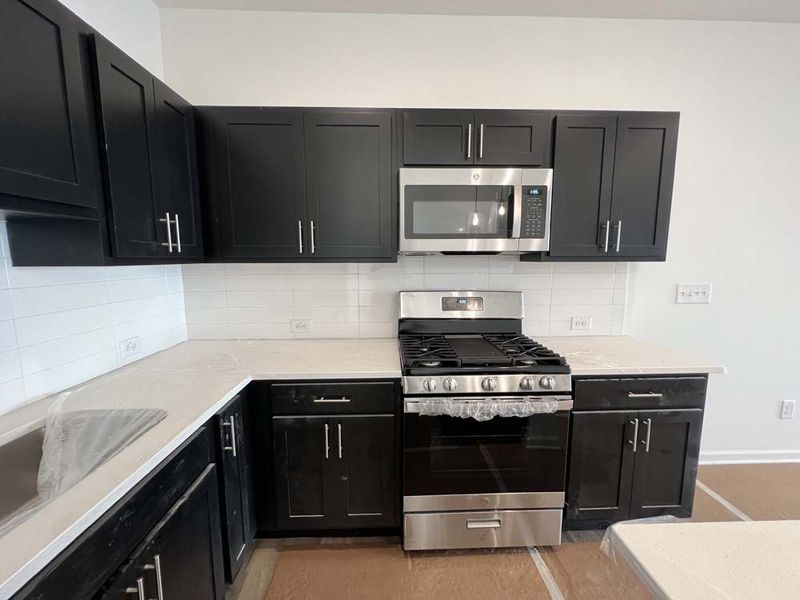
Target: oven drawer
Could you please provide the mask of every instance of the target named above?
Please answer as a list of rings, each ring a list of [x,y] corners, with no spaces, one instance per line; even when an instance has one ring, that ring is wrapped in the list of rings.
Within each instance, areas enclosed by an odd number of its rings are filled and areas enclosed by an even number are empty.
[[[403,545],[406,550],[458,549],[465,548],[521,547],[528,546],[557,545],[561,544],[561,529],[562,509],[552,510],[526,510],[405,514],[404,519],[404,538]]]
[[[326,383],[315,384],[271,384],[270,389],[272,415],[340,414],[383,414],[394,413],[395,409],[394,391],[396,386],[391,382]]]
[[[707,376],[698,374],[697,376],[596,378],[579,379],[574,382],[574,410],[608,410],[678,408],[703,408],[706,396]]]

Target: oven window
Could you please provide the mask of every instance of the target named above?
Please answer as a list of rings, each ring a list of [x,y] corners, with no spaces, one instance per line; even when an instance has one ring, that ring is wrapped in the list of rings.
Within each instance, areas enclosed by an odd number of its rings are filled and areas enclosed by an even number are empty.
[[[433,417],[405,414],[405,495],[429,495],[485,493],[548,492],[564,491],[569,415],[566,411],[554,414],[536,415],[526,418],[495,418],[486,422],[442,416]]]
[[[513,186],[490,185],[481,186],[469,185],[406,185],[405,190],[405,229],[407,238],[427,238],[450,239],[473,238],[510,238],[512,232],[514,192]]]

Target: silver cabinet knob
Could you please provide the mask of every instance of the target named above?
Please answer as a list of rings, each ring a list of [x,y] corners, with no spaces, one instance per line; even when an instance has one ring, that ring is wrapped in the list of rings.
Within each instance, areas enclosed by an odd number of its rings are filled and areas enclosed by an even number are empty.
[[[539,381],[540,386],[545,389],[553,389],[556,384],[555,378],[551,376],[544,376]]]
[[[535,387],[535,383],[533,377],[525,377],[521,379],[521,380],[519,385],[521,389],[526,390],[533,390]]]
[[[433,392],[436,390],[437,386],[437,381],[434,379],[429,378],[424,380],[423,381],[423,386],[424,390],[429,392]]]
[[[450,391],[455,391],[458,385],[456,379],[452,378],[453,377],[448,377],[443,380],[443,386],[445,390]]]
[[[494,378],[488,377],[483,379],[481,383],[481,387],[486,391],[495,391],[497,384],[497,380]]]

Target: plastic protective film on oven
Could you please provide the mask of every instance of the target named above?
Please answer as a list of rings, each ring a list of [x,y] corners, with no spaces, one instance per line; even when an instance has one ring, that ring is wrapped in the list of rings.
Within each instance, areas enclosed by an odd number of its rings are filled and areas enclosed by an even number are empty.
[[[499,400],[486,399],[472,400],[445,398],[422,398],[414,401],[417,405],[419,416],[447,416],[461,418],[471,418],[477,421],[488,421],[496,417],[528,417],[538,414],[553,414],[559,410],[559,401],[555,399],[527,399],[523,398],[512,400],[503,399]]]

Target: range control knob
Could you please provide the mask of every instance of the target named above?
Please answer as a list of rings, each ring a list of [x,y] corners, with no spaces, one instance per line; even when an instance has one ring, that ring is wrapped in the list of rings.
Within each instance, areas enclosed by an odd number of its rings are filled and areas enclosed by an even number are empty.
[[[555,378],[551,376],[547,376],[540,378],[539,383],[542,388],[551,390],[555,387],[556,383]]]
[[[526,390],[533,390],[535,387],[535,380],[531,377],[523,377],[520,381],[519,385],[521,389]]]
[[[437,381],[431,378],[423,379],[422,385],[425,391],[432,392],[436,391],[437,385]]]
[[[481,385],[482,389],[486,391],[493,391],[496,389],[497,381],[495,378],[487,377],[482,380]]]
[[[443,386],[445,390],[450,391],[455,391],[458,385],[457,380],[451,377],[443,379]]]

